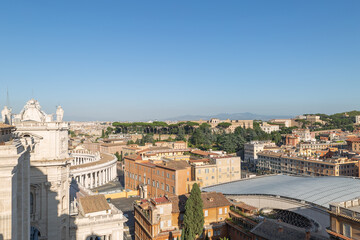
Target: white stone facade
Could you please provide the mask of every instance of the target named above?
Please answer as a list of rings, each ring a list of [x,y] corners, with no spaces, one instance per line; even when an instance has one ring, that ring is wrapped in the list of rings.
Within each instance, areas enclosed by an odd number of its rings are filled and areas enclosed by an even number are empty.
[[[29,200],[30,190],[30,159],[29,150],[30,146],[25,141],[21,142],[18,138],[7,142],[0,146],[0,235],[2,240],[14,239],[21,240],[29,239],[30,233],[30,204]]]
[[[98,239],[109,240],[123,240],[123,224],[127,219],[122,215],[124,214],[110,203],[111,209],[111,213],[98,213],[91,216],[85,217],[80,214],[76,217],[70,227],[71,240],[90,240],[91,238],[94,240]]]
[[[74,163],[68,152],[68,124],[62,121],[64,112],[61,107],[57,108],[55,122],[52,116],[42,111],[39,102],[33,99],[27,102],[23,110],[18,115],[11,115],[11,110],[6,106],[2,112],[3,122],[12,123],[16,128],[15,133],[9,132],[13,136],[4,138],[9,142],[0,143],[0,236],[5,240],[9,239],[18,240],[28,239],[41,240],[49,239],[53,240],[86,239],[84,236],[88,234],[86,227],[79,227],[85,222],[92,223],[91,232],[100,231],[97,236],[111,235],[113,240],[122,240],[124,218],[119,210],[120,215],[107,214],[106,219],[87,219],[79,215],[70,215],[70,164]],[[106,163],[102,161],[101,157],[97,166],[109,164],[115,157],[109,154]],[[109,167],[109,180],[116,177],[116,159],[115,161],[115,170]],[[75,224],[80,224],[78,228],[69,228]],[[118,216],[122,221],[113,221]]]

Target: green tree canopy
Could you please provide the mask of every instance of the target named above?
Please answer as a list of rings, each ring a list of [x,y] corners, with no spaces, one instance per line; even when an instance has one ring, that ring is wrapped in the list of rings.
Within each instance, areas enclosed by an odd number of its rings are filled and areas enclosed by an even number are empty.
[[[231,123],[227,122],[223,122],[219,123],[216,127],[222,129],[226,129],[232,125]]]

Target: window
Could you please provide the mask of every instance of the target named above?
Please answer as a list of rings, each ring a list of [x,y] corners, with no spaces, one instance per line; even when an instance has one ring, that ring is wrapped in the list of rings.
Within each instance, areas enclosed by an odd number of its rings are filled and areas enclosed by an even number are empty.
[[[227,208],[225,206],[224,211],[226,214],[227,212]]]
[[[165,184],[161,183],[161,189],[164,190],[164,185]]]
[[[160,207],[159,211],[160,209],[160,214],[163,214],[163,207]]]
[[[221,168],[219,168],[219,172],[221,172]]]
[[[155,181],[153,179],[153,187],[155,187]]]
[[[209,173],[209,169],[205,169],[205,173]]]
[[[139,174],[139,181],[141,181],[141,176]]]
[[[222,214],[222,208],[219,208],[219,214]]]
[[[160,182],[156,181],[156,187],[159,188],[159,183]]]
[[[175,189],[176,188],[172,187],[172,191],[175,195]]]
[[[209,230],[208,234],[208,237],[211,237],[211,232]]]
[[[165,222],[161,221],[160,226],[162,229],[164,227],[164,223]]]
[[[198,172],[199,175],[201,173],[201,169],[199,169]]]
[[[212,180],[213,179],[216,177],[212,176]]]
[[[168,220],[168,224],[169,228],[171,225],[172,227],[171,220]]]
[[[166,191],[169,191],[169,185],[166,184]]]
[[[175,179],[175,175],[173,173],[172,178],[174,181]]]
[[[347,237],[351,238],[351,226],[349,225],[344,223],[343,226],[343,235]]]
[[[205,210],[204,212],[204,216],[207,217],[208,215],[208,210]]]

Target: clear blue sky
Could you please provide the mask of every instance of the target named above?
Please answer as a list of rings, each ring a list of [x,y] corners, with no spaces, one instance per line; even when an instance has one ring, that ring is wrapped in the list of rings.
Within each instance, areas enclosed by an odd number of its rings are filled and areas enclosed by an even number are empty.
[[[210,0],[196,1],[105,1],[94,1],[35,0],[31,1],[0,1],[0,109],[6,102],[6,88],[9,89],[11,106],[18,113],[26,101],[34,96],[48,113],[55,112],[55,106],[60,104],[64,107],[66,120],[136,120],[159,119],[189,114],[199,114],[206,115],[220,113],[250,112],[261,114],[291,114],[322,112],[329,113],[360,109],[360,1],[356,0],[260,1],[214,1]]]

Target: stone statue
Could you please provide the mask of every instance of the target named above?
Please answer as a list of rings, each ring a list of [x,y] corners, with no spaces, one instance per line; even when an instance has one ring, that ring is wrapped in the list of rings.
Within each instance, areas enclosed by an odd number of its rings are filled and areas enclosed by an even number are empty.
[[[56,116],[56,121],[58,122],[62,122],[63,120],[64,111],[61,106],[59,106],[57,107]]]

